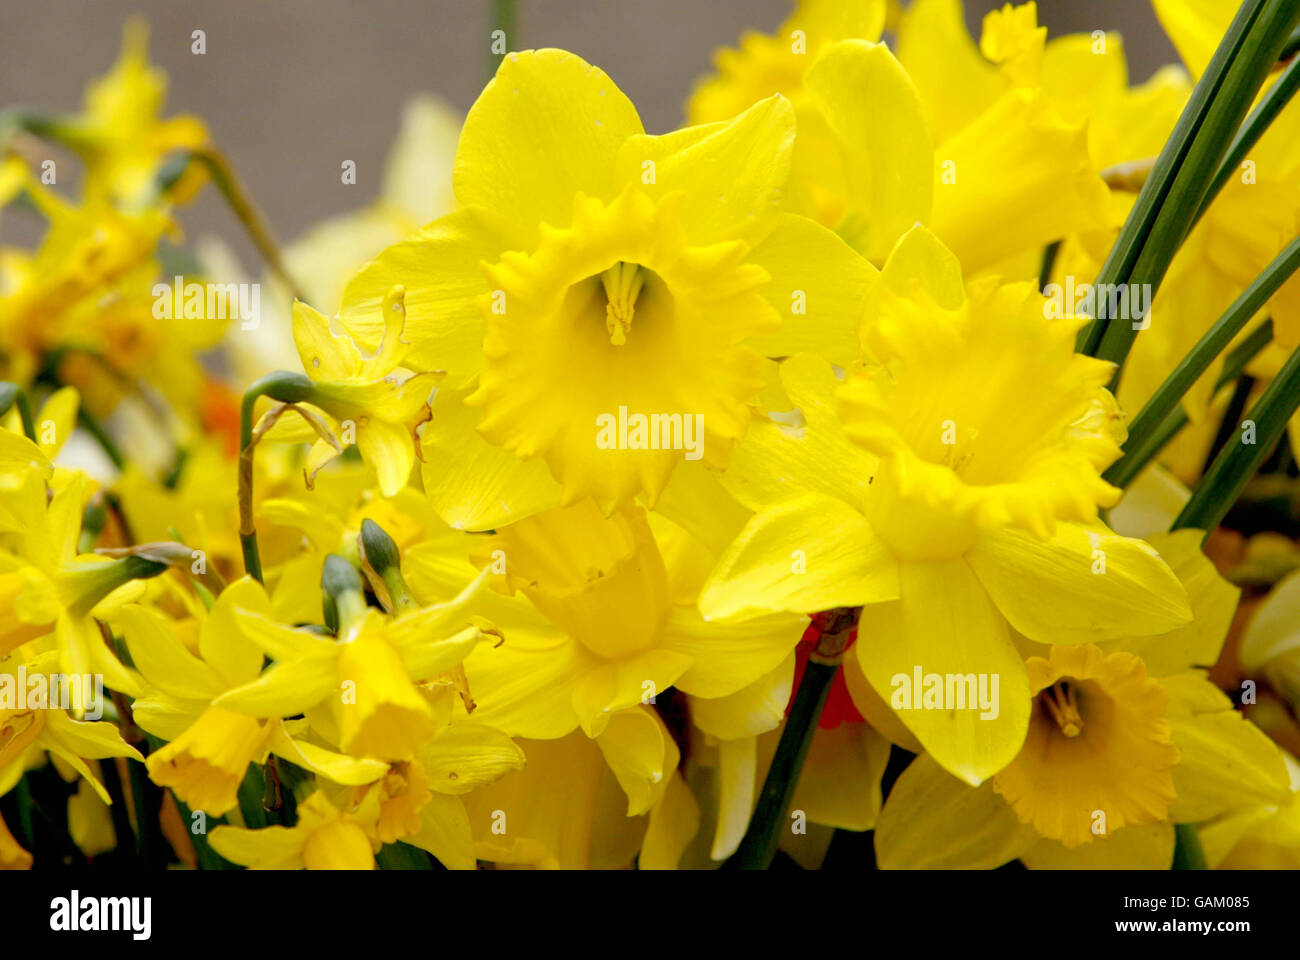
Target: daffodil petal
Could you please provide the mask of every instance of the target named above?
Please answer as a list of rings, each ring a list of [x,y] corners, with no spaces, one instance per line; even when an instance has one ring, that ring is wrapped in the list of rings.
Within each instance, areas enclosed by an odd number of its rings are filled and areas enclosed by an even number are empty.
[[[318,704],[333,691],[338,690],[339,682],[336,663],[332,658],[305,658],[294,662],[275,665],[250,682],[231,690],[214,700],[213,704],[232,711],[260,717],[286,717],[300,713]]]
[[[136,603],[122,607],[117,619],[137,669],[141,671],[147,680],[175,697],[197,700],[210,700],[224,691],[225,685],[209,666],[190,652],[160,614]]]
[[[1186,670],[1195,666],[1208,668],[1217,661],[1232,622],[1241,590],[1223,578],[1201,549],[1203,533],[1193,528],[1152,536],[1149,541],[1174,572],[1185,589],[1192,614],[1191,622],[1162,634],[1139,637],[1127,637],[1119,643],[1121,648],[1142,657],[1150,675],[1160,677]]]
[[[782,419],[756,419],[733,452],[727,469],[720,480],[738,501],[753,511],[814,492],[837,498],[847,504],[861,504],[868,495],[877,460],[845,435],[837,410],[836,390],[841,383],[828,361],[812,354],[800,354],[779,364],[780,384],[798,412],[792,419],[785,410],[775,411]]]
[[[539,224],[567,225],[576,192],[609,200],[616,193],[615,164],[620,146],[627,138],[644,132],[634,106],[604,72],[569,52],[553,49],[507,53],[492,80],[468,112],[460,139],[454,167],[455,193],[462,206],[481,209],[512,240],[512,248],[533,248]]]
[[[1021,856],[1038,838],[1030,827],[1021,824],[1009,805],[994,792],[991,782],[974,788],[950,775],[928,753],[915,758],[895,783],[874,827],[877,862],[882,869],[993,869]]]
[[[473,870],[476,866],[475,847],[471,825],[463,801],[458,797],[434,793],[420,812],[422,828],[419,833],[404,838],[404,841],[427,851],[449,870]]]
[[[351,786],[358,786],[374,782],[382,777],[388,769],[388,764],[380,760],[348,756],[291,737],[281,729],[274,733],[269,745],[272,753],[335,783]]]
[[[1089,161],[1085,123],[1068,124],[1053,112],[1042,97],[1019,88],[1008,92],[981,116],[940,148],[936,155],[939,180],[935,195],[932,229],[959,258],[968,275],[998,263],[1019,252],[1037,248],[1069,234],[1110,228],[1108,189]],[[951,177],[944,179],[944,169],[950,162]],[[1016,170],[1014,178],[1004,175],[1006,170]]]
[[[513,736],[552,740],[577,728],[579,720],[572,703],[574,691],[584,673],[600,663],[574,640],[561,636],[537,643],[522,643],[514,639],[497,647],[480,646],[465,660],[465,669],[477,703],[475,718]]]
[[[370,350],[377,347],[385,331],[382,303],[395,286],[404,287],[405,326],[404,337],[410,344],[402,364],[415,371],[447,371],[446,385],[462,387],[476,376],[482,364],[481,350],[485,327],[479,299],[491,293],[480,263],[495,261],[505,245],[478,212],[465,210],[441,218],[408,239],[388,247],[354,276],[344,291],[339,323],[361,344]]]
[[[1022,853],[1020,859],[1029,869],[1105,870],[1126,869],[1169,870],[1173,858],[1175,839],[1173,823],[1164,822],[1148,825],[1126,826],[1109,837],[1069,849],[1057,841],[1044,838]]]
[[[858,358],[857,329],[879,276],[875,267],[834,233],[807,218],[788,214],[780,216],[771,232],[752,250],[747,260],[764,268],[772,278],[758,290],[781,318],[781,331],[751,338],[749,343],[769,357],[786,357],[801,353],[812,353],[841,366],[848,366]]]
[[[674,771],[659,803],[652,809],[638,860],[638,868],[647,870],[674,869],[699,829],[700,813],[698,803],[682,777]]]
[[[841,501],[818,494],[810,494],[763,511],[752,518],[720,560],[701,592],[700,609],[708,619],[720,619],[748,610],[775,609],[805,614],[831,608],[880,602],[897,597],[897,567],[889,552],[862,515]]]
[[[1289,774],[1280,748],[1261,730],[1234,709],[1231,701],[1200,672],[1191,671],[1161,679],[1169,697],[1168,720],[1181,759],[1172,772],[1177,795],[1169,810],[1170,821],[1199,823],[1255,805],[1284,805],[1290,801]]]
[[[458,390],[441,388],[433,401],[431,421],[424,427],[421,439],[424,455],[420,470],[425,492],[440,517],[453,529],[475,531],[492,529],[560,504],[562,489],[541,459],[521,460],[514,452],[488,442],[476,429],[479,411],[464,404],[465,397],[472,391],[472,387]]]
[[[978,706],[961,709],[930,709],[912,707],[897,710],[900,718],[945,770],[976,786],[1015,758],[1027,733],[1031,701],[1027,671],[1003,620],[970,568],[959,560],[900,564],[900,600],[864,608],[855,647],[862,670],[878,694],[893,705],[907,690],[893,680],[903,676],[911,683],[917,668],[924,674],[986,676],[991,694],[994,680],[999,685],[987,718]]]
[[[1059,523],[1053,537],[1046,542],[1025,531],[1012,528],[981,532],[965,558],[1004,615],[1025,636],[1042,643],[1081,643],[1162,633],[1189,623],[1192,614],[1182,585],[1167,563],[1144,541],[1117,536],[1103,526],[1087,527],[1072,523]]]
[[[509,737],[494,728],[475,722],[454,722],[418,752],[418,757],[426,772],[430,789],[442,794],[459,795],[496,781],[506,774],[524,767],[525,754]]]
[[[943,144],[991,105],[1006,87],[996,67],[983,58],[967,30],[961,0],[914,0],[901,15],[898,33],[898,57],[920,94],[936,144]]]
[[[793,688],[795,655],[792,651],[775,669],[732,694],[720,697],[690,697],[692,722],[709,735],[725,741],[751,738],[776,728],[784,719]]]
[[[842,225],[850,243],[872,261],[882,262],[900,235],[916,223],[930,220],[933,192],[933,148],[917,89],[887,46],[854,39],[834,44],[822,53],[806,73],[804,85],[834,133],[843,154],[849,182],[849,211]]]
[[[776,213],[789,171],[795,131],[794,111],[788,100],[778,94],[757,103],[730,121],[692,128],[662,136],[638,135],[630,137],[619,150],[618,165],[622,180],[640,182],[652,195],[683,192],[683,220],[690,241],[700,245],[762,234]]]
[[[865,723],[843,723],[834,728],[816,730],[792,801],[794,808],[804,810],[810,822],[847,830],[860,831],[873,829],[882,804],[881,780],[890,755],[891,743]]]
[[[646,703],[676,683],[693,661],[688,654],[666,647],[652,649],[626,660],[605,663],[586,673],[574,688],[572,699],[573,710],[587,735],[594,738],[601,736],[614,714],[620,710]]]
[[[670,734],[653,710],[638,707],[618,712],[611,717],[604,731],[596,740],[606,761],[628,798],[628,817],[638,816],[648,812],[661,797],[676,766],[679,754]]]
[[[734,854],[744,837],[753,811],[757,771],[757,737],[750,736],[734,740],[724,740],[718,744],[718,763],[716,776],[718,782],[717,821],[709,856],[714,860],[724,860]]]

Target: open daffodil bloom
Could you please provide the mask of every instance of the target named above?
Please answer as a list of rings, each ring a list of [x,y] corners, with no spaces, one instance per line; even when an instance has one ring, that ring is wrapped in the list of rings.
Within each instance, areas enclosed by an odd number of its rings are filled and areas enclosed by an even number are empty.
[[[857,656],[868,681],[885,701],[895,692],[894,677],[923,671],[999,678],[1000,707],[984,718],[975,710],[900,710],[900,718],[942,766],[973,784],[998,771],[1019,752],[1029,726],[1031,689],[1009,627],[1043,643],[1074,642],[1159,633],[1186,622],[1190,615],[1182,588],[1164,561],[1142,541],[1117,536],[1098,521],[1097,508],[1117,498],[1098,473],[1118,455],[1105,365],[1072,352],[1077,321],[1044,319],[1041,297],[1028,286],[979,281],[965,288],[956,259],[926,229],[917,227],[898,242],[882,273],[879,292],[863,329],[864,364],[841,384],[825,361],[799,356],[783,364],[782,379],[804,422],[797,430],[773,422],[751,431],[724,479],[736,496],[757,512],[727,551],[700,596],[704,614],[718,618],[755,608],[803,610],[865,604]],[[790,557],[805,557],[805,571],[792,577]]]
[[[456,158],[455,189],[464,209],[431,224],[414,238],[391,247],[358,275],[346,290],[339,320],[358,341],[371,347],[381,339],[383,298],[397,284],[406,290],[408,366],[417,370],[445,370],[447,388],[472,388],[463,401],[478,411],[455,436],[440,437],[425,473],[426,487],[458,525],[479,530],[548,506],[592,497],[607,511],[643,495],[653,503],[675,469],[721,466],[750,421],[749,401],[760,391],[761,358],[845,336],[859,312],[875,271],[828,231],[780,212],[795,131],[793,110],[782,96],[764,99],[731,121],[693,127],[662,136],[647,136],[631,103],[602,71],[561,50],[510,53],[467,117]],[[619,418],[620,412],[701,424],[693,451],[674,433],[661,443],[646,438],[602,446],[596,441],[600,417]],[[471,504],[445,493],[471,472],[490,494]],[[529,458],[543,458],[550,475],[530,469]]]

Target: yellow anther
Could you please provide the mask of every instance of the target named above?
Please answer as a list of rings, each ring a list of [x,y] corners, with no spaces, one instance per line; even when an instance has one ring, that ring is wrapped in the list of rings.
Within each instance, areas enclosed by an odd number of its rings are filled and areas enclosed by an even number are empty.
[[[635,311],[636,300],[644,284],[644,276],[638,264],[620,261],[601,274],[601,281],[607,296],[606,323],[612,345],[621,346],[625,344]]]
[[[1042,692],[1043,700],[1058,726],[1067,738],[1075,738],[1082,733],[1084,722],[1078,707],[1074,691],[1067,681],[1058,681],[1053,687]]]

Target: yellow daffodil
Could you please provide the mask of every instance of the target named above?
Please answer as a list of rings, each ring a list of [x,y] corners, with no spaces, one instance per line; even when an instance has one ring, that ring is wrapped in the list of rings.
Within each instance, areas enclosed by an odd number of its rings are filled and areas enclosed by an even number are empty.
[[[0,627],[0,655],[34,639],[49,636],[59,652],[61,667],[68,673],[78,675],[97,673],[114,690],[133,695],[138,691],[137,678],[112,654],[96,622],[117,606],[139,595],[143,588],[136,578],[155,576],[163,566],[137,557],[110,558],[77,554],[84,498],[84,477],[77,472],[58,471],[49,482],[53,492],[47,503],[46,488],[38,473],[29,472],[15,489],[7,492],[6,518],[17,548],[5,557],[4,572],[0,572],[0,593],[12,606],[15,616]],[[78,701],[73,707],[79,716],[83,706]]]
[[[420,449],[417,428],[430,417],[428,398],[440,375],[430,372],[402,376],[400,372],[412,347],[407,337],[408,323],[403,290],[399,285],[387,292],[383,306],[386,329],[377,350],[368,356],[347,334],[333,332],[330,319],[302,302],[294,302],[294,335],[303,367],[314,383],[310,405],[320,410],[333,436],[329,439],[316,436],[311,427],[286,419],[266,434],[268,439],[314,439],[304,470],[309,487],[322,467],[341,454],[345,445],[355,444],[367,465],[374,471],[384,496],[394,496],[407,482]]]
[[[122,330],[127,324],[106,319],[101,327],[97,321],[103,309],[108,317],[128,314],[126,308],[117,306],[124,298],[145,299],[144,309],[129,316],[148,321],[149,330],[141,333],[153,342],[157,331],[148,296],[154,271],[153,250],[170,222],[166,215],[152,209],[130,214],[118,211],[102,200],[73,205],[29,178],[26,191],[50,225],[34,254],[9,258],[7,282],[0,288],[0,342],[3,346],[5,378],[26,385],[39,371],[47,355],[60,347],[89,351],[109,364],[125,363],[135,346]]]
[[[27,659],[15,653],[0,658],[0,673],[5,674],[4,685],[9,694],[16,694],[20,686],[25,687],[23,703],[6,703],[7,695],[0,704],[0,793],[7,791],[29,766],[38,765],[45,752],[68,766],[87,781],[105,803],[111,803],[110,797],[89,761],[117,757],[144,760],[135,748],[123,740],[116,724],[108,721],[86,721],[74,719],[64,708],[62,691],[56,705],[54,688],[57,677],[67,675],[58,651],[48,651]],[[82,689],[69,678],[68,691]],[[40,688],[32,681],[43,680]]]
[[[485,578],[478,578],[453,600],[388,618],[375,609],[351,609],[342,621],[338,639],[283,625],[270,618],[268,610],[237,608],[233,625],[245,638],[277,662],[267,671],[217,696],[212,704],[221,710],[252,717],[286,717],[321,706],[338,732],[338,742],[349,754],[391,760],[409,760],[436,731],[434,712],[416,684],[443,674],[458,665],[473,648],[489,636],[480,625],[470,625],[465,610]]]
[[[464,401],[478,414],[465,425],[476,430],[437,450],[434,481],[452,486],[485,456],[495,477],[490,509],[512,515],[592,496],[608,511],[643,493],[653,502],[675,470],[721,464],[750,421],[748,402],[760,389],[761,351],[783,356],[796,341],[815,343],[851,326],[875,273],[827,230],[778,212],[794,136],[793,110],[782,96],[769,97],[733,120],[658,136],[645,135],[634,107],[604,73],[564,50],[510,53],[465,120],[457,155],[454,189],[464,210],[436,221],[415,237],[386,250],[348,285],[339,319],[360,342],[372,347],[382,339],[384,305],[395,287],[405,289],[407,365],[420,371],[445,370],[452,389],[473,388]],[[681,418],[683,429],[656,445],[646,436],[598,438],[598,428],[623,414]],[[462,510],[467,528],[484,529],[496,521],[484,512]],[[544,459],[551,476],[531,468],[531,458]],[[684,431],[695,426],[693,449],[686,449]]]
[[[24,435],[19,410],[11,409],[0,421],[0,472],[5,472],[20,479],[25,472],[34,470],[44,479],[48,479],[53,473],[53,461],[71,436],[75,427],[79,398],[75,388],[65,387],[50,395],[33,417],[33,425],[36,435],[34,443]]]
[[[125,28],[121,53],[112,70],[87,88],[83,112],[73,119],[71,132],[87,163],[86,194],[129,203],[150,192],[161,161],[173,150],[205,148],[210,142],[207,128],[199,118],[187,115],[161,119],[167,84],[166,74],[148,63],[148,26],[143,20],[129,20]],[[182,203],[192,197],[202,183],[202,174],[191,170],[171,194]]]
[[[687,110],[695,123],[733,116],[738,95],[779,90],[792,97],[800,112],[791,187],[791,208],[831,227],[871,261],[881,264],[903,231],[918,222],[930,225],[972,273],[1027,253],[1034,258],[1026,273],[1035,269],[1042,245],[1074,232],[1111,226],[1105,187],[1088,160],[1086,122],[1061,116],[1037,86],[999,80],[997,68],[971,49],[954,53],[954,47],[968,46],[959,2],[914,3],[900,23],[899,58],[877,41],[885,4],[855,0],[844,4],[809,4],[806,51],[780,59],[784,69],[773,72],[761,50],[789,46],[787,24],[771,38],[745,37],[742,55],[721,57],[719,78],[700,85]],[[1027,57],[1042,68],[1042,40],[1033,3],[986,20],[986,53],[1021,66],[1012,76],[1024,79]],[[968,106],[960,123],[946,113],[954,103]],[[841,11],[829,18],[819,12],[824,5]],[[965,87],[968,73],[976,73],[980,82]],[[790,23],[801,23],[802,7]]]
[[[544,869],[622,868],[636,862],[641,869],[670,869],[675,867],[699,820],[699,809],[677,770],[680,754],[670,734],[650,707],[637,706],[614,713],[604,732],[593,740],[578,731],[557,739],[521,741],[528,758],[527,766],[466,798],[466,807],[478,858],[500,865]]]
[[[1300,570],[1290,574],[1277,583],[1262,604],[1256,609],[1243,637],[1240,655],[1243,668],[1251,675],[1262,675],[1279,694],[1292,704],[1300,704]]]
[[[1263,803],[1245,810],[1220,817],[1201,828],[1200,835],[1208,866],[1219,869],[1300,869],[1300,804],[1296,800],[1300,793],[1300,762],[1287,753],[1284,757],[1289,775],[1290,799],[1285,802]]]
[[[120,609],[114,619],[145,682],[144,693],[133,702],[133,717],[145,730],[169,742],[149,755],[146,762],[151,779],[172,789],[176,796],[193,809],[218,817],[237,806],[237,791],[251,762],[264,762],[269,752],[342,784],[368,784],[382,772],[384,764],[343,756],[291,737],[276,714],[248,715],[212,703],[222,694],[255,681],[262,669],[263,651],[240,631],[237,619],[243,612],[266,615],[270,605],[259,583],[245,577],[224,589],[208,613],[199,605],[192,607],[193,619],[179,626],[197,636],[197,654],[188,647],[165,617],[148,607],[131,604]]]
[[[331,316],[338,310],[347,281],[379,252],[454,209],[452,167],[462,116],[437,97],[422,95],[409,98],[402,111],[401,127],[388,153],[379,199],[365,207],[318,222],[282,251],[287,274],[299,285],[303,300]],[[268,370],[290,367],[297,359],[292,333],[291,294],[280,279],[269,273],[263,279],[260,322],[255,329],[232,328],[225,345],[235,367],[235,384],[245,388]],[[238,270],[229,251],[221,250],[220,261],[228,264],[223,275]]]
[[[0,870],[25,870],[31,868],[33,861],[32,855],[21,846],[9,829],[2,818],[0,818]]]
[[[479,649],[467,658],[465,667],[478,707],[475,718],[517,736],[536,739],[560,738],[580,726],[592,738],[601,735],[614,712],[641,704],[672,686],[701,697],[726,697],[784,663],[802,634],[803,617],[785,614],[766,615],[725,624],[711,624],[694,607],[699,584],[707,571],[681,527],[631,506],[606,519],[591,500],[570,507],[550,509],[504,528],[486,542],[460,534],[418,545],[407,552],[408,576],[417,597],[460,589],[475,573],[469,554],[490,574],[501,592],[485,591],[475,609],[503,629],[508,641],[499,647]]]
[[[877,847],[882,867],[993,867],[1017,857],[1031,867],[1168,867],[1174,847],[1173,823],[1200,823],[1290,801],[1289,775],[1281,751],[1207,680],[1201,667],[1218,658],[1239,592],[1222,579],[1200,552],[1198,531],[1182,531],[1156,540],[1188,588],[1196,621],[1164,635],[1096,644],[1029,646],[1028,669],[1035,698],[1028,737],[1016,758],[989,782],[975,789],[951,777],[928,755],[916,759],[893,788],[877,829]]]
[[[919,226],[902,239],[887,262],[873,311],[862,329],[867,362],[841,385],[825,361],[799,356],[782,364],[782,381],[803,422],[794,430],[772,423],[756,430],[725,478],[738,499],[758,512],[726,552],[701,595],[701,610],[713,618],[753,609],[817,610],[865,604],[856,655],[870,684],[887,701],[898,691],[892,680],[915,670],[1000,677],[1000,711],[984,720],[975,711],[905,710],[900,718],[942,766],[975,785],[999,770],[1019,752],[1029,724],[1031,689],[1009,627],[1043,643],[1076,642],[1165,632],[1191,616],[1183,589],[1164,561],[1145,542],[1117,536],[1099,521],[1096,508],[1113,504],[1119,495],[1098,474],[1117,457],[1113,402],[1104,389],[1110,366],[1072,353],[1077,321],[1044,319],[1043,300],[1029,284],[961,283],[960,265],[932,235]],[[834,415],[837,394],[844,425]]]
[[[379,814],[379,795],[370,792],[358,807],[338,809],[319,790],[298,805],[298,822],[292,827],[272,826],[257,830],[225,825],[214,828],[210,838],[213,849],[229,860],[256,869],[328,869],[369,870],[375,868],[374,853],[380,848],[380,841],[375,838],[375,827]]]

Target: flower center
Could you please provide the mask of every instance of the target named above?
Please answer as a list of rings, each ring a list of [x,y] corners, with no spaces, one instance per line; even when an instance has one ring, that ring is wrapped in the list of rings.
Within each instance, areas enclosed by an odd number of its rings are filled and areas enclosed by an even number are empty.
[[[1018,756],[993,778],[994,790],[1011,805],[1021,823],[1030,824],[1039,835],[1053,839],[1071,848],[1113,835],[1120,827],[1164,821],[1175,795],[1172,772],[1180,757],[1167,715],[1168,697],[1160,683],[1148,675],[1141,659],[1124,651],[1107,654],[1093,644],[1051,647],[1049,659],[1029,657],[1026,664],[1037,707],[1032,714],[1025,742]]]
[[[1083,732],[1083,720],[1076,701],[1075,690],[1068,681],[1062,680],[1041,693],[1041,700],[1064,735],[1068,738],[1078,737]]]
[[[634,316],[636,301],[645,281],[644,273],[638,264],[620,261],[601,274],[600,278],[607,297],[606,312],[606,325],[612,346],[624,346]]]

